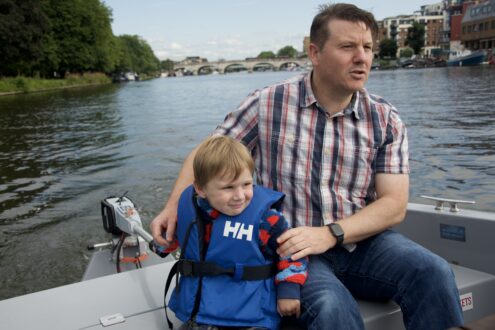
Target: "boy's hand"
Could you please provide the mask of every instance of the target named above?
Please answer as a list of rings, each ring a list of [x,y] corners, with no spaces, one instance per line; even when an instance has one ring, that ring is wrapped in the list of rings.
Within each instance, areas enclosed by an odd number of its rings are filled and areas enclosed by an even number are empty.
[[[282,316],[289,316],[293,315],[297,317],[300,317],[300,300],[296,299],[278,299],[277,303],[277,307],[278,313]]]

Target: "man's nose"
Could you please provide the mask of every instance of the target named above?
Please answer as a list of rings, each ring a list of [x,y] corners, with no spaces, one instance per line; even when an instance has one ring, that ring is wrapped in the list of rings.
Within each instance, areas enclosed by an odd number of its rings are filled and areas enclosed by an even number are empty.
[[[361,62],[365,61],[366,57],[367,56],[366,51],[364,47],[360,46],[361,47],[356,47],[355,53],[354,56],[354,61],[357,62]]]

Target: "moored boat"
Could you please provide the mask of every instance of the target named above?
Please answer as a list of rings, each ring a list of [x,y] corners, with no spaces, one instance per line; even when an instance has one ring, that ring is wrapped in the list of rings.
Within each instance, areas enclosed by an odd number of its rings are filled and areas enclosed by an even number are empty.
[[[451,52],[451,53],[447,62],[447,66],[470,66],[479,65],[483,63],[486,57],[486,52],[480,50],[473,52],[467,50],[459,52]]]

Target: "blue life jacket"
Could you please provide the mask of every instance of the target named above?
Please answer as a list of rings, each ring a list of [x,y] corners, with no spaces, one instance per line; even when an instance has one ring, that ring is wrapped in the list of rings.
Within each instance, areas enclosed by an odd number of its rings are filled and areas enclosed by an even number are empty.
[[[280,320],[276,308],[276,291],[274,281],[275,268],[272,262],[265,259],[259,248],[259,223],[264,212],[271,208],[279,208],[283,199],[284,194],[255,185],[253,197],[247,208],[240,214],[236,216],[221,215],[212,222],[210,241],[205,252],[200,252],[204,247],[204,232],[194,196],[194,189],[191,185],[183,192],[179,201],[178,214],[177,235],[183,254],[179,260],[180,280],[173,292],[169,305],[179,319],[185,322],[194,317],[197,323],[231,327],[254,326],[277,329]],[[198,271],[199,267],[205,271]]]

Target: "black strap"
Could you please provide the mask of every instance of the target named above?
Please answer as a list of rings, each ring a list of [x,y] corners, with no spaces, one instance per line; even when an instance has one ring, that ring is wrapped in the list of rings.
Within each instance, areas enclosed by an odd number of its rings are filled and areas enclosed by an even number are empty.
[[[240,280],[250,281],[259,280],[263,280],[272,277],[276,273],[276,269],[273,263],[257,266],[245,266],[237,264],[234,268],[224,268],[213,262],[200,262],[192,260],[183,259],[178,261],[178,271],[181,275],[198,277],[205,276],[215,276],[223,274],[232,275],[230,276],[236,277]]]
[[[169,318],[167,311],[167,294],[169,290],[171,282],[173,277],[176,276],[178,277],[177,273],[178,267],[178,262],[175,262],[171,269],[167,278],[164,294],[164,306],[166,318],[169,328],[169,329],[173,329],[173,325]]]
[[[189,238],[192,227],[198,222],[194,219],[189,225],[186,231],[184,242],[184,246],[181,251],[180,258],[179,256],[179,261],[175,262],[170,271],[167,278],[166,283],[164,294],[164,305],[165,313],[169,329],[173,329],[173,325],[169,318],[167,311],[167,294],[169,290],[174,275],[176,279],[176,287],[177,292],[180,288],[178,272],[178,265],[180,260],[184,260],[185,252]]]

